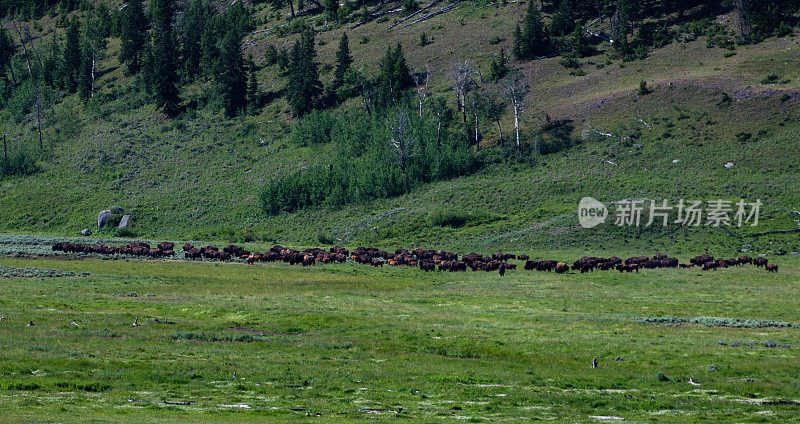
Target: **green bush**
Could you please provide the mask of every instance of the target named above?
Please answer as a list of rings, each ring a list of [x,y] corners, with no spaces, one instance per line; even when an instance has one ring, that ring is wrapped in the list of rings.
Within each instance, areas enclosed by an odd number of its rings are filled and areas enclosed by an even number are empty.
[[[501,218],[496,215],[491,214],[485,211],[472,211],[450,210],[439,210],[431,213],[428,218],[430,223],[435,226],[446,227],[459,228],[467,225],[472,226],[492,222]]]
[[[26,146],[21,143],[18,143],[11,147],[6,158],[0,155],[0,176],[24,175],[28,175],[36,173],[38,169],[34,155]]]

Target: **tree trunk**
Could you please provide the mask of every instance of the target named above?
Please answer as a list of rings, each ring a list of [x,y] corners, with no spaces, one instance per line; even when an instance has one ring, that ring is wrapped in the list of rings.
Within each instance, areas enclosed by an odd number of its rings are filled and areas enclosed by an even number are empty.
[[[9,65],[9,69],[11,73],[13,83],[16,87],[17,84],[17,81],[15,76],[13,68],[13,64],[10,63]]]
[[[290,10],[291,8],[291,15],[293,19],[295,17],[295,13],[294,4],[293,5],[294,0],[289,0]]]
[[[37,120],[37,124],[38,134],[39,140],[40,150],[43,150],[43,141],[41,128],[40,109],[40,96],[41,96],[38,84],[37,82],[36,91],[36,100],[35,104]],[[25,56],[30,78],[33,79],[32,69],[30,62],[30,57],[28,53],[25,41],[17,25],[15,28],[19,34]]]
[[[518,153],[521,151],[521,147],[519,127],[519,106],[516,100],[513,103],[514,114],[515,124],[516,142]]]
[[[442,123],[440,118],[439,117],[437,124],[437,132],[436,143],[437,149],[440,145],[440,141],[441,127]]]
[[[8,165],[7,154],[6,134],[4,134],[3,139],[3,143],[4,163],[4,170],[7,170]]]
[[[500,142],[501,141],[502,143],[503,137],[502,129],[500,124],[500,120],[498,119],[496,122],[498,129]]]
[[[36,111],[37,121],[38,136],[39,140],[40,151],[43,151],[43,141],[41,125],[40,112],[40,102],[41,94],[39,89],[37,85]]]
[[[474,114],[475,122],[474,128],[475,130],[476,152],[480,150],[479,145],[479,140],[478,121],[478,114],[476,113]]]
[[[92,57],[91,84],[91,97],[93,98],[94,93],[95,77],[95,72],[96,60],[95,51],[93,47],[92,52]]]

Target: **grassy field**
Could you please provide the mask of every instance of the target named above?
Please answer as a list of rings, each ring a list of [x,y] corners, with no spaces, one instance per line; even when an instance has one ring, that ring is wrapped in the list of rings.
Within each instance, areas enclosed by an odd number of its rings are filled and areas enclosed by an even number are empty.
[[[624,275],[614,272],[556,274],[513,271],[501,277],[495,273],[424,273],[416,269],[352,265],[301,267],[167,261],[26,259],[4,256],[0,266],[60,270],[59,277],[3,278],[0,319],[0,421],[5,422],[345,422],[373,418],[432,423],[546,420],[556,422],[604,422],[592,416],[620,417],[629,422],[797,422],[800,309],[800,265],[795,257],[769,258],[782,268],[777,275],[752,266],[708,272],[660,269]],[[647,317],[749,319],[741,329],[733,320],[701,321],[718,326],[684,323],[665,318],[666,326],[643,322]],[[536,252],[540,255],[567,260],[579,252]],[[759,327],[780,322],[785,327]],[[137,316],[141,326],[131,327]]]

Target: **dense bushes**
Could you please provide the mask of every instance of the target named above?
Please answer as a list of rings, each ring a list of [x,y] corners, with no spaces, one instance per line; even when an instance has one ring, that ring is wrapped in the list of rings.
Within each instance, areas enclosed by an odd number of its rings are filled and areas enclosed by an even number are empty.
[[[38,169],[34,155],[26,147],[21,144],[17,144],[7,150],[7,156],[0,156],[0,177],[15,175],[29,175],[35,173]],[[4,154],[0,151],[0,155]]]
[[[328,163],[321,163],[297,173],[274,179],[265,186],[260,195],[263,212],[270,214],[296,210],[307,206],[324,205],[335,206],[400,195],[421,184],[468,174],[479,168],[479,163],[464,135],[443,130],[437,134],[437,121],[431,117],[420,117],[405,107],[391,108],[379,115],[370,116],[360,111],[333,115],[325,112],[311,113],[298,124],[291,138],[298,143],[305,145],[330,141],[336,144],[336,152]]]

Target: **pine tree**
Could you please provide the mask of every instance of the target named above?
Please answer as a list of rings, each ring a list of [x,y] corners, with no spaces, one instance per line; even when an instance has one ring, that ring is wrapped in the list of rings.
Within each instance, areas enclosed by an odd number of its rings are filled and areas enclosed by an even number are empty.
[[[147,20],[144,13],[141,0],[129,0],[127,7],[122,11],[121,34],[121,39],[120,62],[126,63],[128,72],[132,74],[138,72],[141,66],[142,58],[142,53],[146,40]]]
[[[534,2],[530,0],[526,16],[522,23],[522,27],[520,31],[515,30],[514,39],[514,53],[517,59],[523,60],[527,59],[531,59],[549,54],[551,47],[551,43],[542,16],[541,12]]]
[[[93,50],[89,40],[84,33],[84,36],[81,41],[81,57],[80,68],[78,72],[78,92],[79,96],[84,102],[88,101],[92,94],[93,82]]]
[[[192,0],[185,9],[182,20],[182,30],[184,69],[186,76],[191,79],[199,72],[202,53],[202,42],[204,34],[206,14],[209,5],[203,0]]]
[[[524,51],[526,42],[523,38],[521,29],[519,24],[517,24],[513,33],[513,41],[512,54],[515,58],[520,59],[524,59]]]
[[[332,85],[334,90],[336,90],[344,84],[344,78],[347,71],[350,67],[353,61],[351,53],[349,49],[349,41],[346,32],[344,32],[340,40],[338,50],[336,54],[336,66]]]
[[[11,60],[16,51],[16,47],[14,41],[8,33],[5,28],[0,28],[0,72],[5,72],[6,68],[10,68],[12,75],[12,79],[16,80],[13,74],[13,69],[11,66]]]
[[[52,42],[49,44],[44,56],[42,72],[45,83],[49,85],[50,87],[55,88],[59,78],[59,72],[58,65],[61,59],[60,49],[56,35],[56,31],[53,34]],[[2,37],[0,34],[0,41]]]
[[[78,78],[81,62],[80,29],[76,18],[71,22],[66,34],[66,39],[62,63],[62,72],[64,86],[67,91],[73,93],[77,90]]]
[[[330,20],[338,21],[339,0],[323,0],[323,5],[327,15],[327,19]]]
[[[382,98],[381,103],[385,105],[389,104],[389,101],[396,104],[398,99],[398,94],[407,89],[413,86],[413,81],[403,53],[401,44],[399,42],[393,50],[390,46],[380,62],[380,73],[378,77],[379,93]]]
[[[496,82],[503,78],[507,74],[509,70],[508,63],[507,64],[508,59],[505,50],[501,48],[497,58],[492,60],[490,64],[490,73],[489,77],[490,81]]]
[[[295,16],[295,10],[293,2],[295,0],[268,0],[268,1],[272,6],[276,10],[281,8],[288,4],[290,8],[291,12],[291,17],[294,18]]]
[[[231,117],[236,115],[247,106],[247,89],[246,72],[242,56],[241,45],[241,41],[235,29],[231,29],[226,34],[220,46],[220,54],[215,73],[215,79],[223,95],[223,100],[226,116]]]
[[[322,92],[322,85],[319,79],[318,66],[315,60],[316,54],[314,36],[310,29],[306,29],[291,50],[290,57],[289,71],[286,96],[292,110],[296,116],[300,116],[310,111],[315,107]]]
[[[214,23],[210,21],[206,23],[201,39],[201,52],[200,67],[202,72],[205,76],[209,76],[213,74],[218,55],[217,40],[217,36]]]
[[[173,15],[175,10],[175,0],[151,0],[149,11],[151,16],[151,21],[154,28],[160,27],[171,31]]]
[[[576,26],[577,13],[575,0],[561,0],[559,4],[556,12],[553,16],[550,28],[554,36],[564,36],[572,33],[577,25]]]
[[[180,101],[177,85],[179,80],[177,75],[176,54],[176,50],[174,46],[174,41],[170,31],[164,30],[155,32],[153,40],[152,61],[152,82],[153,92],[158,107],[162,107],[166,114],[171,115],[177,112]]]

